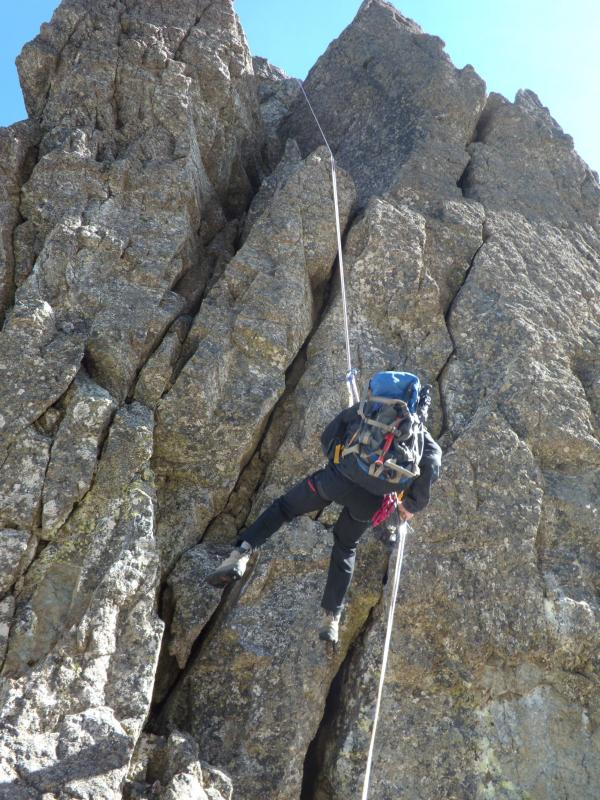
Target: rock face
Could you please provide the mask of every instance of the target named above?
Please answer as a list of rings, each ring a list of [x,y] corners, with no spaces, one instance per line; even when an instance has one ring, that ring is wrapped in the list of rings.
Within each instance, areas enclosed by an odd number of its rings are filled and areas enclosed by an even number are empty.
[[[156,611],[160,569],[156,530],[157,500],[153,468],[154,414],[150,405],[132,402],[138,375],[171,331],[182,334],[177,318],[194,313],[214,265],[211,244],[246,207],[258,183],[263,135],[250,57],[239,25],[229,2],[90,2],[67,0],[19,58],[20,75],[31,120],[3,131],[2,240],[1,298],[9,306],[0,341],[1,397],[0,436],[1,482],[0,518],[14,545],[33,540],[33,565],[23,564],[13,546],[8,551],[2,598],[3,664],[0,795],[8,797],[121,797],[132,753],[148,714],[163,627]]]
[[[473,136],[485,98],[485,85],[470,66],[457,71],[443,51],[443,42],[438,38],[424,34],[416,24],[403,16],[389,4],[376,0],[364,0],[355,20],[327,50],[310,72],[304,86],[340,165],[349,170],[357,184],[361,201],[365,202],[371,195],[382,195],[399,181],[410,195],[423,189],[445,195],[450,188],[456,195],[455,171],[461,173],[469,159],[464,146]],[[311,151],[320,140],[320,134],[303,98],[298,98],[292,112],[281,124],[282,133],[296,137],[304,150]]]
[[[183,366],[174,385],[157,407],[156,467],[164,481],[161,487],[162,509],[159,529],[167,565],[202,534],[209,521],[221,511],[226,499],[234,488],[242,467],[247,463],[260,441],[267,419],[285,388],[285,373],[311,331],[323,288],[329,277],[336,252],[333,200],[329,195],[329,162],[322,147],[304,161],[292,147],[288,155],[293,165],[283,164],[271,197],[265,201],[265,208],[252,227],[245,242],[205,298],[187,337],[196,349]],[[344,175],[340,180],[340,213],[345,223],[354,199],[353,186]],[[189,498],[194,496],[194,508],[189,508]],[[184,517],[181,513],[182,502],[186,506]]]
[[[253,557],[247,577],[222,595],[204,580],[241,529],[284,489],[322,464],[318,433],[345,404],[345,355],[329,157],[296,82],[261,58],[251,58],[230,0],[65,0],[18,60],[29,119],[0,131],[0,547],[0,798],[8,800],[207,800],[343,800],[360,795],[369,743],[389,597],[389,551],[372,531],[362,541],[338,648],[329,651],[315,636],[335,509],[292,522]],[[598,634],[600,451],[600,186],[536,95],[521,91],[514,102],[490,94],[472,68],[455,69],[436,40],[383,0],[364,0],[355,19],[317,62],[304,85],[336,156],[353,357],[362,387],[378,368],[408,368],[435,388],[430,427],[445,448],[444,469],[428,510],[415,518],[407,546],[375,750],[370,799],[595,800],[600,779]]]

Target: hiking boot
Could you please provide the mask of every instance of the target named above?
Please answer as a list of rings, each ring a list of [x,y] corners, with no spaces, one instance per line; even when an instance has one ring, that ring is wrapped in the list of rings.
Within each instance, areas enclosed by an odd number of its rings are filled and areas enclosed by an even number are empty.
[[[337,643],[339,636],[339,624],[341,616],[341,611],[339,612],[325,611],[322,625],[319,631],[319,638],[322,640]]]
[[[217,568],[207,576],[208,583],[216,587],[223,587],[242,578],[246,571],[249,559],[252,552],[252,547],[248,542],[242,541],[240,545],[233,550],[229,557],[222,562]]]

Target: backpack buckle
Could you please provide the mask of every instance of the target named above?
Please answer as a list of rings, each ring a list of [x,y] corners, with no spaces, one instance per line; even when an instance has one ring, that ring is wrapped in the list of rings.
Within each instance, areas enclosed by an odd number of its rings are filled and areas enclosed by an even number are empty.
[[[333,463],[337,465],[339,464],[344,450],[343,444],[339,443],[335,445],[333,459]]]

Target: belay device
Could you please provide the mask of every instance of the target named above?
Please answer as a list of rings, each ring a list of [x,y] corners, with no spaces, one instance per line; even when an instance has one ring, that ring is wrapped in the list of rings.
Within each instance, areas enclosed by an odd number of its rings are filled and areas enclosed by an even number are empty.
[[[343,457],[355,454],[360,467],[371,476],[397,485],[399,489],[408,486],[420,473],[418,465],[422,454],[423,441],[421,419],[418,412],[421,389],[419,378],[411,373],[392,371],[378,372],[371,378],[366,396],[360,402],[358,413],[362,421],[343,450]]]

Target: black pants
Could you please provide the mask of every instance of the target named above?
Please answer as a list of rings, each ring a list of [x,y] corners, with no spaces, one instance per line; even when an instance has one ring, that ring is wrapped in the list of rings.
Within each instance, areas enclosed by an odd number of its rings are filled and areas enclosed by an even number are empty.
[[[322,509],[334,501],[345,506],[333,529],[334,541],[326,584],[321,604],[325,610],[336,612],[340,611],[353,574],[357,542],[369,525],[372,515],[381,505],[382,497],[374,495],[357,485],[341,474],[332,463],[325,468],[305,479],[275,501],[240,536],[237,543],[245,540],[254,547],[260,546],[285,523],[298,516]]]

